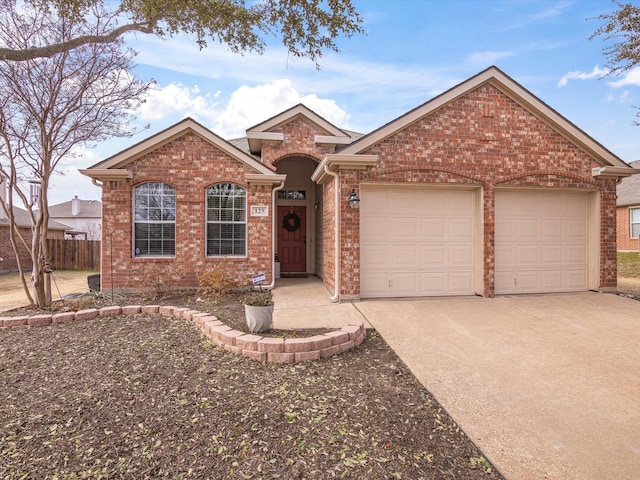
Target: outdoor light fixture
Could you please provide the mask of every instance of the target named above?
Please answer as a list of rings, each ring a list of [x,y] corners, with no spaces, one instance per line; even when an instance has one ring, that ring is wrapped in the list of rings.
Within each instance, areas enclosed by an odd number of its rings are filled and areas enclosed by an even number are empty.
[[[349,204],[352,209],[357,209],[359,208],[360,200],[354,188],[352,191],[348,199]]]

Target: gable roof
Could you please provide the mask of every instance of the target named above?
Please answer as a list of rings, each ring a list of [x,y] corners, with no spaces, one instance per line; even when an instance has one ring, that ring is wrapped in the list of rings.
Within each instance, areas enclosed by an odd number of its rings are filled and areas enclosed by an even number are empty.
[[[13,211],[14,218],[17,226],[23,228],[30,228],[32,227],[30,218],[27,210],[22,209],[14,206]],[[71,228],[71,227],[56,221],[50,218],[48,224],[48,230],[67,230]],[[10,224],[10,219],[2,217],[4,218],[0,218],[0,226],[4,225],[9,226]],[[38,213],[36,210],[36,218],[38,217]]]
[[[340,151],[341,154],[357,154],[362,152],[399,131],[420,120],[484,84],[490,84],[548,125],[561,135],[585,151],[604,167],[619,167],[625,170],[630,168],[626,163],[568,120],[535,96],[496,67],[492,66],[389,123],[366,135]]]
[[[102,214],[102,203],[97,200],[85,200],[77,199],[80,203],[80,210],[78,214],[73,215],[72,211],[73,200],[49,206],[49,213],[50,217],[57,218],[71,217],[76,218],[101,218]]]
[[[215,146],[235,159],[255,170],[260,174],[273,175],[273,171],[250,155],[220,137],[191,118],[187,118],[170,127],[86,169],[80,170],[82,174],[101,181],[115,180],[129,178],[130,174],[124,167],[135,160],[189,132],[194,133]]]
[[[267,120],[247,129],[247,136],[250,152],[256,154],[260,152],[263,142],[270,142],[268,143],[281,142],[284,140],[284,135],[279,132],[272,132],[277,128],[298,118],[304,118],[307,122],[312,124],[328,135],[317,135],[314,143],[329,145],[349,145],[353,140],[352,135],[334,125],[304,105],[299,104],[274,116]]]
[[[636,175],[631,176],[624,179],[617,185],[617,206],[640,205],[640,175],[636,174]],[[630,162],[629,165],[634,168],[640,169],[640,160]]]

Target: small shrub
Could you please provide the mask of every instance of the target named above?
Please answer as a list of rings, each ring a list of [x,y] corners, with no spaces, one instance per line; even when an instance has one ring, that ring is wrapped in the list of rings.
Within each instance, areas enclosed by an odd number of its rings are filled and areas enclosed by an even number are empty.
[[[230,273],[230,269],[226,258],[223,258],[214,263],[211,269],[198,275],[198,295],[204,298],[215,298],[229,293],[238,286]]]

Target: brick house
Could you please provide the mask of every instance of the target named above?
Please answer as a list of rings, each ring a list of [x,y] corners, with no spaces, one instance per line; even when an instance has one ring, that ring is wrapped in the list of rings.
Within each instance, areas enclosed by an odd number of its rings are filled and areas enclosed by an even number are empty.
[[[301,104],[247,130],[247,137],[229,143],[189,118],[81,172],[103,186],[103,288],[133,286],[158,274],[176,286],[196,286],[198,274],[212,268],[224,258],[238,281],[246,284],[251,274],[264,272],[273,283],[278,265],[283,273],[319,275],[337,301],[359,298],[446,295],[484,295],[612,289],[616,286],[616,181],[637,172],[494,66],[365,136],[339,129]]]
[[[623,179],[617,186],[617,247],[619,251],[640,251],[640,174]],[[640,160],[629,163],[633,168],[640,169]]]

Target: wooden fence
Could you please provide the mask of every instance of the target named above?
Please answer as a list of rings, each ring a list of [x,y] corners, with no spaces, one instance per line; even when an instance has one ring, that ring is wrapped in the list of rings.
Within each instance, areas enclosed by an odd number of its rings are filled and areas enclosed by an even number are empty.
[[[91,240],[48,239],[47,243],[53,266],[57,270],[87,270],[100,271],[100,263],[101,241]]]

